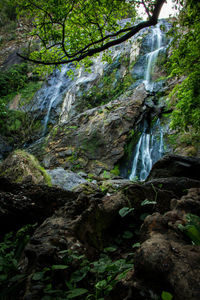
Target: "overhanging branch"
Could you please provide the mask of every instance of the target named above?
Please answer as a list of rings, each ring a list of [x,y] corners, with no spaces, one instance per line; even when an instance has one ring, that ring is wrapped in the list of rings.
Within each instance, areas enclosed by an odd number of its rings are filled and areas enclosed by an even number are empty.
[[[72,55],[68,54],[65,52],[67,59],[58,60],[53,62],[54,61],[44,61],[37,59],[32,59],[19,53],[18,52],[18,56],[24,59],[37,64],[48,65],[58,65],[70,63],[74,62],[78,62],[82,60],[87,57],[90,57],[101,52],[121,43],[127,40],[132,37],[141,30],[143,29],[157,24],[158,19],[160,11],[165,1],[166,0],[157,0],[155,4],[154,5],[154,9],[151,17],[149,13],[149,17],[150,16],[149,20],[141,22],[138,24],[132,27],[124,29],[121,30],[116,33],[108,35],[104,37],[99,40],[89,44],[84,48],[78,51]],[[103,42],[104,41],[109,38],[109,39],[118,36],[123,33],[125,33],[124,35],[111,41],[109,41],[103,45],[91,48],[92,49],[88,48],[91,47]]]

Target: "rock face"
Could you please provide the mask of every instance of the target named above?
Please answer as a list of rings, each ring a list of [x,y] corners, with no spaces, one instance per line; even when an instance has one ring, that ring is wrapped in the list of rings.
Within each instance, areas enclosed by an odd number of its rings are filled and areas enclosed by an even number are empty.
[[[115,163],[124,155],[124,147],[130,131],[133,127],[141,118],[144,112],[143,104],[147,94],[142,84],[136,89],[132,95],[124,99],[111,101],[110,103],[100,107],[85,111],[61,125],[56,126],[51,132],[45,143],[42,154],[40,158],[46,168],[54,168],[57,166],[67,169],[78,170],[84,169],[85,172],[93,173],[97,175],[101,174],[105,170],[112,170]]]
[[[0,168],[0,175],[6,177],[12,181],[13,182],[29,182],[37,184],[44,184],[51,185],[51,180],[46,171],[41,167],[39,163],[35,157],[21,150],[16,150],[8,156],[6,160],[1,163]]]

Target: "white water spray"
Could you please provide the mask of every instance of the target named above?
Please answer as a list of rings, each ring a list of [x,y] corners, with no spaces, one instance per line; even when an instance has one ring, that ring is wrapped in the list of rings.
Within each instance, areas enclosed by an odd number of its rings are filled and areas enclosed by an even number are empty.
[[[164,49],[164,46],[162,46],[162,32],[160,29],[160,24],[157,24],[152,30],[152,35],[151,52],[149,52],[146,56],[147,61],[147,65],[144,76],[144,82],[146,90],[151,91],[153,91],[154,85],[153,79],[152,77],[153,73],[154,65],[160,52]]]
[[[144,181],[147,177],[154,163],[161,158],[164,152],[163,131],[160,122],[159,118],[154,126],[149,130],[148,131],[148,126],[146,122],[144,122],[142,130],[143,133],[142,133],[135,149],[134,158],[131,173],[129,179],[132,180],[136,179],[136,178],[142,181]]]
[[[46,134],[48,122],[49,120],[51,110],[54,102],[58,97],[60,94],[60,89],[63,83],[64,76],[66,76],[66,71],[67,73],[68,67],[66,66],[64,66],[61,70],[57,78],[57,82],[53,84],[52,83],[52,89],[50,89],[45,98],[44,101],[49,97],[49,94],[50,93],[52,93],[52,90],[53,88],[53,94],[51,96],[48,107],[46,116],[45,117],[44,122],[43,133],[42,135],[44,136]]]

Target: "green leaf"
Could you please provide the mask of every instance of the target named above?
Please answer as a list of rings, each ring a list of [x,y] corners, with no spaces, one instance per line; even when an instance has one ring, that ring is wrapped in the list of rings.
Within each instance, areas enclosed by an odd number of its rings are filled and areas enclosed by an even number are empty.
[[[129,231],[126,231],[124,232],[122,237],[126,239],[131,239],[133,237],[133,233]]]
[[[141,206],[148,205],[154,205],[158,202],[154,201],[150,201],[147,199],[145,199],[145,200],[141,202]]]
[[[196,244],[194,245],[200,245],[200,233],[198,229],[197,229],[195,225],[187,225],[186,228],[186,233],[191,240]]]
[[[132,248],[139,248],[141,245],[139,242],[134,244],[133,243]]]
[[[69,253],[69,250],[62,250],[58,252],[60,253],[58,254],[65,254]]]
[[[80,281],[84,278],[85,278],[85,277],[90,269],[88,266],[87,266],[83,267],[83,268],[72,273],[70,280],[71,282],[75,282],[76,283]]]
[[[105,280],[101,280],[103,281],[99,281],[95,286],[97,290],[98,289],[101,290],[106,288],[107,284],[107,281]]]
[[[50,268],[52,268],[52,270],[63,270],[69,268],[69,266],[65,265],[54,265]]]
[[[36,274],[35,272],[32,278],[32,279],[36,281],[41,280],[44,276],[45,272],[36,272]]]
[[[117,249],[117,247],[115,246],[111,246],[106,248],[105,247],[104,252],[106,252],[107,253],[116,251]]]
[[[123,208],[119,210],[119,215],[122,217],[124,217],[128,214],[134,210],[134,208],[124,207]]]
[[[89,291],[86,289],[80,288],[76,288],[72,290],[71,289],[67,296],[67,299],[72,299],[87,293]]]
[[[172,300],[173,299],[173,295],[171,293],[163,291],[161,295],[162,299],[163,300]]]
[[[126,278],[127,273],[131,270],[133,269],[131,268],[130,268],[126,270],[121,273],[117,276],[117,278],[119,281],[125,278]]]

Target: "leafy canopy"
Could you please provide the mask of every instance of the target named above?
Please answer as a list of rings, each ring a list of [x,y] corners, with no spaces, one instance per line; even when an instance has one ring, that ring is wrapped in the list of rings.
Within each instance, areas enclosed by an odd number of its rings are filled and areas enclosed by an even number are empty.
[[[197,3],[195,0],[187,0],[180,14],[179,21],[174,29],[175,35],[173,43],[173,51],[168,66],[172,76],[176,76],[184,79],[181,84],[177,85],[172,92],[171,99],[172,104],[175,104],[175,108],[172,114],[172,128],[182,131],[188,130],[192,127],[195,132],[199,132],[200,126],[200,88],[199,84],[200,70],[200,51],[199,53],[200,45],[200,2]]]
[[[131,0],[47,0],[15,0],[18,12],[18,14],[28,17],[31,21],[30,28],[34,28],[29,35],[29,46],[25,53],[18,55],[33,62],[46,65],[56,65],[74,62],[78,62],[85,59],[87,62],[88,58],[124,41],[128,39],[144,28],[156,24],[160,11],[165,0],[156,0],[152,1],[146,0],[139,1]],[[141,5],[144,7],[148,17],[148,21],[142,21],[136,24],[136,8]],[[126,23],[121,20],[125,17],[131,17],[129,22]],[[38,39],[42,44],[38,47]]]

